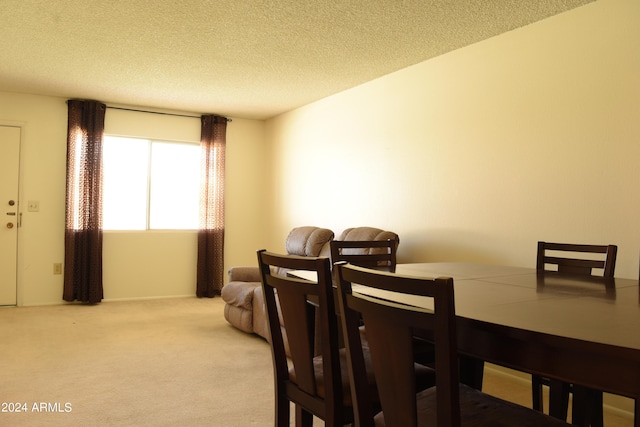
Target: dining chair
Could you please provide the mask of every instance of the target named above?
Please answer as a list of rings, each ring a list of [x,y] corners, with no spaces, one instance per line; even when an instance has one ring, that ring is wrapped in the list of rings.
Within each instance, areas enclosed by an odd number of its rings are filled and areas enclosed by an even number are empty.
[[[343,261],[351,264],[383,271],[395,272],[397,263],[397,250],[399,243],[399,239],[396,233],[365,227],[351,229],[351,233],[343,233],[342,237],[348,239],[353,236],[374,235],[370,230],[378,230],[377,236],[385,238],[377,240],[330,240],[330,250],[332,263]],[[416,337],[416,347],[417,363],[433,367],[434,359],[434,353],[433,344]],[[366,335],[365,328],[361,327],[361,331],[366,344]]]
[[[417,278],[358,267],[342,262],[334,265],[334,280],[337,286],[342,328],[345,338],[354,406],[355,425],[365,427],[379,426],[400,427],[425,426],[566,426],[567,424],[537,411],[502,400],[459,383],[454,287],[453,278]],[[418,392],[412,367],[414,363],[413,346],[415,333],[430,338],[435,344],[436,386]],[[368,387],[358,326],[360,318],[364,321],[368,334],[370,354],[377,384],[382,411],[377,413],[372,403],[372,395]],[[406,296],[424,299],[415,305],[409,305]]]
[[[295,405],[296,426],[312,426],[314,416],[324,420],[326,426],[338,426],[348,424],[353,420],[353,412],[345,349],[339,347],[339,331],[329,257],[306,257],[276,254],[261,250],[257,253],[270,336],[275,381],[275,423],[277,427],[290,425],[290,401]],[[414,368],[419,387],[425,389],[435,384],[435,373],[431,368],[417,364]],[[375,379],[368,351],[365,347],[364,352],[368,383],[373,395],[377,395]],[[296,276],[293,272],[311,272],[315,281]],[[286,353],[284,333],[288,339],[289,359]]]
[[[555,243],[539,241],[537,247],[537,255],[536,270],[541,271],[546,271],[550,269],[563,273],[582,275],[600,275],[606,278],[614,278],[617,252],[617,245],[599,245]],[[569,394],[574,393],[574,401],[573,422],[583,423],[596,427],[603,426],[602,392],[575,386],[534,374],[532,378],[532,391],[533,409],[543,412],[543,385],[550,387],[549,412],[564,420],[568,417]]]
[[[331,260],[334,264],[340,261],[345,261],[351,264],[369,268],[388,271],[395,272],[397,261],[397,250],[399,241],[396,239],[388,239],[384,240],[333,240],[330,242],[331,256]]]
[[[288,426],[290,422],[290,402],[295,404],[295,418],[297,426],[312,426],[314,416],[321,418],[329,425],[335,426],[347,424],[352,416],[345,407],[338,348],[338,330],[331,284],[331,270],[328,258],[281,255],[259,250],[258,260],[269,328],[275,381],[275,427]],[[317,283],[278,273],[282,269],[313,271],[317,276]],[[315,357],[316,308],[319,313],[321,344],[320,355]],[[291,369],[285,350],[285,341],[279,316],[286,331],[291,359]],[[309,298],[316,299],[317,305],[308,304]]]

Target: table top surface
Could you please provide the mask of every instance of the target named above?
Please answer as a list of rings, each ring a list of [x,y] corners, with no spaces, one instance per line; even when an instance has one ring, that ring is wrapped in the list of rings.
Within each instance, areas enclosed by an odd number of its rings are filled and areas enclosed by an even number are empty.
[[[528,268],[465,263],[417,263],[413,264],[398,264],[396,273],[421,277],[452,277],[454,281],[456,316],[529,331],[640,350],[640,289],[638,280],[572,276],[551,272],[540,274],[533,268]]]
[[[538,272],[532,268],[454,262],[398,264],[396,270],[398,274],[427,278],[450,277],[454,279],[455,304],[457,320],[459,352],[469,356],[526,372],[536,373],[569,382],[640,399],[640,291],[639,280],[568,275],[555,272]],[[420,307],[432,308],[432,300],[426,297],[389,295],[379,290],[364,289],[354,284],[353,291]],[[307,280],[316,280],[309,276],[294,274]],[[640,427],[640,416],[635,423]]]

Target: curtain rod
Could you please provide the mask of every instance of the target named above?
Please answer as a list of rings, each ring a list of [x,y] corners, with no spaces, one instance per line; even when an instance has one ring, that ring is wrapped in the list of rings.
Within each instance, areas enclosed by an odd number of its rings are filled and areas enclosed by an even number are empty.
[[[120,107],[110,106],[106,106],[106,108],[128,111],[156,114],[182,117],[195,118],[201,119],[201,116],[188,115],[162,112],[150,111],[145,110],[135,109]],[[226,118],[227,122],[231,122],[232,120],[233,119]]]

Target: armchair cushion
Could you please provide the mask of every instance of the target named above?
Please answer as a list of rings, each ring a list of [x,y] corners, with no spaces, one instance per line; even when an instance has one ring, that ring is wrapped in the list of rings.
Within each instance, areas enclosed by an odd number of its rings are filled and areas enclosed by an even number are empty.
[[[286,240],[286,250],[289,255],[306,256],[317,257],[321,256],[330,257],[330,251],[328,243],[334,238],[334,232],[328,229],[309,226],[304,226],[295,228],[290,232]]]
[[[261,280],[259,268],[256,266],[244,266],[240,267],[231,267],[228,272],[229,282],[239,281],[246,282],[260,282]]]
[[[399,237],[396,233],[372,227],[356,227],[345,229],[337,240],[350,241],[359,241],[382,240],[395,240],[399,241]]]
[[[256,288],[260,287],[260,282],[256,282],[234,281],[223,287],[221,292],[221,296],[226,303],[226,304],[243,308],[248,310],[252,310],[253,299]]]

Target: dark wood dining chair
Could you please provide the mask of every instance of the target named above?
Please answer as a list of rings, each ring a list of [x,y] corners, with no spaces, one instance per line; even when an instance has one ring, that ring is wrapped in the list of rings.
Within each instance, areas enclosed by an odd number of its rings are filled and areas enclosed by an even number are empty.
[[[538,241],[536,269],[540,271],[554,270],[563,273],[582,275],[599,275],[606,278],[614,278],[617,253],[617,245],[599,245],[556,243]],[[602,392],[578,387],[533,374],[532,379],[532,391],[533,409],[543,412],[543,385],[550,387],[549,412],[566,421],[568,412],[569,394],[574,393],[574,401],[573,422],[582,425],[589,425],[596,427],[603,426]]]
[[[332,240],[330,243],[332,264],[343,260],[351,264],[374,269],[395,272],[397,261],[397,250],[399,241],[396,239],[388,239],[384,240]]]
[[[567,426],[564,422],[527,408],[488,395],[459,383],[456,324],[453,278],[426,279],[398,275],[339,263],[334,266],[334,280],[337,284],[342,327],[346,342],[355,414],[355,425],[364,427],[381,426],[407,427],[418,426]],[[419,392],[415,387],[413,344],[414,334],[420,334],[434,341],[436,356],[436,386]],[[382,411],[376,413],[367,384],[358,324],[361,317],[368,332],[369,345]],[[386,295],[379,298],[374,293],[380,290],[431,298],[432,310],[394,302],[392,296]]]
[[[395,233],[389,232],[382,232],[381,236],[395,235],[396,237],[391,239],[369,240],[332,240],[330,243],[331,259],[333,264],[343,261],[353,265],[384,271],[395,272],[397,263],[397,250],[399,243],[399,239]],[[416,352],[418,356],[416,362],[423,365],[432,366],[434,362],[434,352],[433,345],[419,338],[416,338]],[[366,335],[364,328],[360,328],[364,335]]]
[[[340,426],[353,422],[353,412],[345,349],[338,346],[339,331],[329,257],[305,257],[275,254],[262,250],[257,252],[269,328],[275,381],[275,423],[277,427],[288,426],[290,421],[290,402],[294,404],[296,426],[312,426],[314,416],[324,420],[326,426]],[[434,385],[434,370],[424,366],[416,366],[415,371],[422,387]],[[377,396],[375,381],[368,349],[363,349],[369,386]],[[312,281],[291,274],[292,270],[312,272],[318,280]],[[285,332],[287,337],[290,357],[288,358],[285,349]]]
[[[323,419],[327,425],[336,426],[348,424],[352,417],[352,410],[345,408],[344,390],[340,366],[338,343],[338,327],[335,312],[329,258],[280,255],[261,250],[257,252],[269,328],[275,379],[275,427],[290,426],[290,402],[295,404],[296,426],[313,426],[313,415]],[[280,273],[284,269],[313,271],[317,276],[317,283]],[[321,336],[320,356],[315,356],[316,309],[319,313],[319,332]],[[286,331],[291,357],[291,369],[286,354],[282,328],[279,316]],[[309,304],[309,298],[315,299],[317,304]]]

